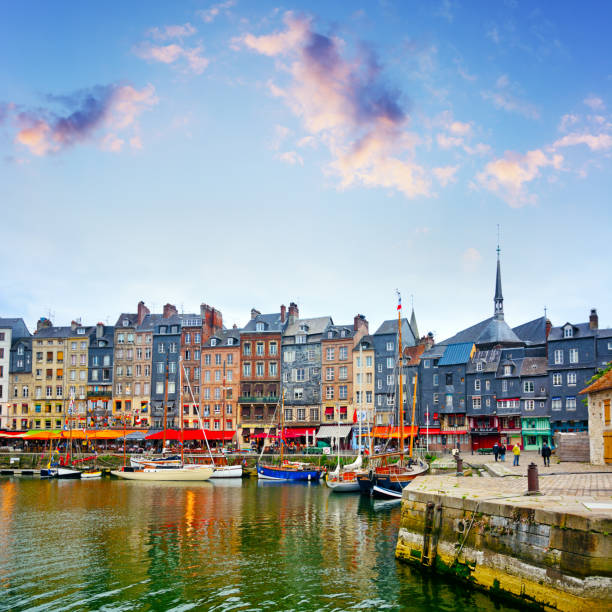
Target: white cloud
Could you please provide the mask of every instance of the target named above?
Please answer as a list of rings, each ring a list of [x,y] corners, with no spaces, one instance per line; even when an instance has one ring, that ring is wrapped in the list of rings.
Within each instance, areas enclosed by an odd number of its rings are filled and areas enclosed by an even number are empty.
[[[588,106],[593,110],[597,111],[605,109],[605,105],[602,99],[596,96],[592,95],[584,99],[584,104]]]
[[[156,27],[149,30],[148,35],[157,40],[166,40],[174,38],[178,38],[180,39],[191,36],[197,32],[196,28],[188,22],[182,25],[171,25],[160,28]]]
[[[223,12],[228,12],[229,9],[235,5],[235,0],[228,0],[224,2],[213,5],[207,9],[198,11],[198,13],[202,19],[206,23],[211,23]]]
[[[134,49],[134,53],[139,57],[143,59],[169,64],[173,64],[179,60],[184,59],[189,71],[198,74],[202,74],[209,64],[209,60],[201,54],[203,50],[201,46],[190,48],[183,47],[174,43],[167,45],[154,45],[146,41]]]
[[[612,136],[608,134],[604,133],[596,135],[588,133],[578,133],[574,132],[569,134],[554,142],[553,147],[558,148],[578,145],[581,144],[588,146],[591,151],[597,151],[609,149],[612,147]]]
[[[288,152],[283,152],[277,155],[277,159],[291,165],[300,164],[298,165],[303,165],[303,160],[301,156],[297,152],[293,151],[286,151]]]
[[[444,186],[452,182],[456,182],[456,178],[455,176],[459,166],[446,166],[444,167],[438,167],[434,168],[432,172],[441,185]]]
[[[536,107],[532,104],[525,100],[520,98],[520,87],[515,83],[511,83],[508,76],[504,74],[497,79],[495,89],[493,90],[486,90],[481,92],[483,99],[491,101],[496,108],[520,114],[528,118],[535,119],[539,118],[539,113]]]

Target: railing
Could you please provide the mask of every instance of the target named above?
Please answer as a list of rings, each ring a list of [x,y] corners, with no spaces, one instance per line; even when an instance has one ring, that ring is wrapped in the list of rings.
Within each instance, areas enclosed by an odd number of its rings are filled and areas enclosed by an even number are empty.
[[[471,428],[471,433],[499,433],[499,428],[495,427],[482,427],[478,428]]]
[[[277,403],[279,399],[277,396],[239,396],[238,401],[240,403],[250,403],[254,404],[261,403]]]

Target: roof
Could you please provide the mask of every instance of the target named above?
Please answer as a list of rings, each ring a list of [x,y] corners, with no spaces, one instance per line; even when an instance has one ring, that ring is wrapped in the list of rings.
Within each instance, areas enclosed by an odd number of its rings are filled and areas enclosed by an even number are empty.
[[[211,348],[211,339],[215,338],[218,340],[218,344],[215,345],[215,348],[231,346],[238,346],[240,343],[240,329],[224,329],[218,331],[211,335],[208,341],[201,346],[204,348]],[[233,343],[229,345],[228,341],[231,337],[233,339]]]
[[[25,323],[22,318],[0,318],[0,328],[12,328],[12,338],[14,339],[20,337],[27,337],[31,336],[31,335]]]
[[[393,334],[397,333],[398,328],[397,319],[383,321],[383,322],[376,331],[374,335],[389,334]],[[409,324],[407,318],[401,318],[402,324]]]
[[[491,349],[489,350],[484,350],[476,351],[468,363],[466,370],[467,373],[472,373],[477,372],[476,365],[478,363],[484,363],[483,368],[480,372],[496,372],[501,355],[501,349]]]
[[[404,354],[408,359],[408,365],[413,366],[418,365],[421,360],[421,356],[424,352],[426,348],[426,344],[420,344],[415,346],[409,347],[404,348]]]
[[[523,360],[520,375],[522,377],[534,376],[547,375],[547,369],[548,361],[546,357],[525,357]]]
[[[612,369],[607,372],[597,380],[578,393],[582,394],[599,392],[607,390],[612,390]],[[612,365],[611,361],[609,365]]]
[[[69,326],[52,326],[50,327],[43,327],[36,331],[34,335],[35,339],[48,338],[64,338],[68,337],[72,335],[72,328]]]
[[[349,435],[352,429],[352,425],[321,425],[316,435],[316,439],[327,438],[344,438]]]
[[[262,314],[258,314],[246,324],[241,331],[244,332],[257,332],[256,327],[257,323],[264,323],[264,331],[269,332],[282,332],[284,325],[285,327],[286,321],[281,323],[281,314],[280,313]]]
[[[357,343],[353,349],[353,351],[359,352],[361,346],[363,350],[370,350],[374,349],[373,339],[371,335],[364,335]]]
[[[602,330],[591,329],[589,322],[574,324],[567,322],[561,326],[553,327],[550,332],[548,339],[549,341],[562,340],[564,337],[564,328],[569,325],[574,329],[572,338],[579,338],[592,337],[599,334],[597,333]]]
[[[306,325],[308,328],[305,333],[308,335],[322,334],[329,324],[333,324],[331,316],[322,316],[324,317],[308,318],[301,318],[288,325],[284,333],[284,336],[294,336],[300,334],[300,326]]]
[[[528,344],[544,344],[546,341],[546,317],[543,316],[513,328],[512,331],[523,341]]]
[[[114,326],[118,328],[124,326],[123,321],[127,319],[129,322],[129,326],[135,326],[137,323],[138,315],[135,313],[123,313],[119,315],[119,316]]]
[[[445,345],[472,342],[478,345],[493,344],[521,344],[522,341],[503,319],[498,319],[491,317],[459,332],[454,336],[439,343]]]
[[[446,345],[435,345],[421,354],[421,359],[434,359],[442,357],[446,349]]]
[[[155,326],[162,317],[162,314],[152,314],[148,313],[150,314],[146,314],[141,324],[137,326],[137,331],[143,332],[144,331],[153,331]]]
[[[322,340],[332,340],[345,339],[354,337],[356,331],[352,323],[345,325],[335,325],[331,324],[326,327]],[[331,331],[333,337],[329,338],[328,336]],[[345,332],[344,336],[340,335],[343,330]]]
[[[415,339],[417,339],[420,337],[419,334],[418,329],[414,308],[412,308],[412,311],[410,321],[410,326]]]
[[[474,344],[470,342],[451,344],[447,346],[443,356],[441,358],[438,363],[438,366],[462,364],[467,363],[472,355],[474,350]]]

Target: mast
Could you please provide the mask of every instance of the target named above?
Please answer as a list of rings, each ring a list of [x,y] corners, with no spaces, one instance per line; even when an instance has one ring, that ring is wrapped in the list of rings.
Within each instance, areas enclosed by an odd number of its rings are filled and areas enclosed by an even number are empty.
[[[180,417],[179,415],[180,423],[180,434],[181,456],[181,464],[185,463],[184,462],[184,450],[183,427],[183,417],[182,394],[182,369],[181,364],[182,360],[182,356],[179,352],[179,381],[178,379],[179,387],[178,399],[179,398],[178,406]]]
[[[125,412],[122,416],[123,426],[123,466],[125,469],[126,465],[126,415]]]
[[[412,458],[413,452],[413,446],[415,423],[415,415],[416,397],[418,378],[416,372],[413,379],[413,393],[412,414],[412,418],[410,438],[410,458]]]
[[[400,442],[399,440],[400,448],[400,463],[403,464],[404,452],[404,431],[403,422],[404,418],[403,405],[403,388],[402,376],[403,356],[402,345],[401,322],[401,296],[398,290],[397,292],[398,296],[398,340],[399,362],[399,424]]]
[[[202,431],[203,435],[211,460],[212,465],[214,466],[214,458],[211,451],[205,431],[198,404],[196,404],[194,395],[193,393],[188,374],[185,377],[190,394],[196,413],[200,427]],[[183,372],[186,374],[184,366],[183,367]]]
[[[165,449],[166,443],[167,413],[168,391],[168,382],[169,366],[168,362],[169,358],[167,353],[166,361],[165,376],[164,403],[163,429],[162,448],[162,453]]]
[[[222,434],[222,447],[224,447],[225,438],[224,434],[225,430],[225,421],[226,399],[226,362],[224,358],[223,363],[222,390],[222,410],[221,414],[222,424],[221,422],[222,428],[221,427]]]
[[[285,392],[283,388],[281,402],[280,426],[280,434],[281,450],[280,454],[281,466],[283,462],[284,450],[284,436],[283,432],[284,428],[284,402]]]
[[[358,408],[364,405],[363,390],[363,363],[362,346],[360,341],[360,350],[359,354],[360,366],[360,375],[359,394],[360,400]],[[361,417],[364,411],[359,410],[358,414],[358,418],[359,430],[358,437],[359,455],[361,455],[362,434],[362,421]]]

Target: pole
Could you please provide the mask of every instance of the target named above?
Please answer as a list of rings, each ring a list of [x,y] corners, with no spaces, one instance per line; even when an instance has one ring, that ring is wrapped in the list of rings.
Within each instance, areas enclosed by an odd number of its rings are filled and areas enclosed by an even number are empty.
[[[164,401],[163,429],[162,446],[162,453],[164,452],[166,444],[167,415],[168,389],[169,363],[169,357],[167,353],[166,359],[165,378]]]
[[[364,405],[363,390],[363,361],[362,346],[360,341],[359,361],[360,359],[360,374],[359,397],[360,399],[358,408]],[[359,451],[359,455],[361,455],[362,436],[361,437],[362,429],[362,412],[363,411],[359,410],[358,415],[359,430],[358,439]]]
[[[416,394],[418,378],[416,372],[413,379],[413,396],[412,415],[412,419],[410,441],[410,458],[412,458],[413,452],[414,428],[416,400]]]
[[[184,448],[183,425],[183,417],[182,394],[182,370],[181,368],[182,356],[183,355],[179,354],[179,393],[178,392],[179,403],[178,408],[180,412],[180,434],[181,456],[181,464],[184,464]]]
[[[399,361],[399,416],[400,424],[399,422],[400,442],[399,440],[400,448],[400,464],[403,465],[404,453],[404,430],[403,423],[404,419],[403,404],[403,383],[402,379],[403,357],[402,345],[401,324],[401,297],[398,290],[398,339]],[[412,455],[412,438],[411,440],[410,455]]]
[[[221,428],[222,434],[222,449],[224,446],[225,438],[224,434],[225,428],[225,421],[226,399],[226,362],[224,358],[223,363],[223,367],[222,386],[223,384],[222,393],[222,411],[221,415],[222,421],[222,430]]]
[[[124,439],[123,446],[123,466],[125,469],[126,465],[126,418],[124,413],[122,420],[123,420],[123,441]]]
[[[282,393],[281,408],[280,423],[281,427],[280,436],[281,449],[280,453],[281,465],[283,464],[284,448],[284,436],[283,432],[284,428],[284,401],[285,393],[284,388]]]

